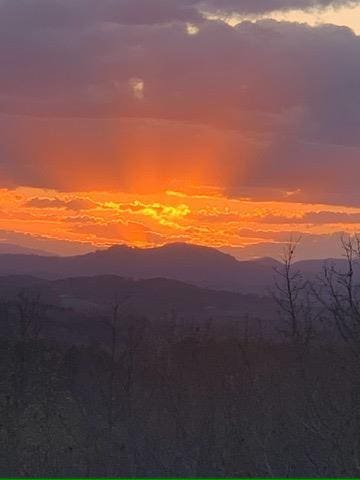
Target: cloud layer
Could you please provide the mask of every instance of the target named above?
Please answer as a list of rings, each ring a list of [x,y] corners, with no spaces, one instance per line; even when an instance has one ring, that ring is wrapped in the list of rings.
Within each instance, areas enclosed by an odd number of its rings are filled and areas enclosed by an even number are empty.
[[[100,23],[109,22],[124,25],[149,25],[162,24],[176,21],[195,22],[201,22],[207,13],[225,15],[230,13],[247,14],[260,14],[268,12],[295,9],[303,10],[316,9],[331,6],[357,5],[359,0],[100,0],[58,0],[54,1],[42,0],[0,0],[0,25],[7,30],[21,27],[25,29],[83,27]]]
[[[328,25],[313,27],[303,24],[263,20],[255,22],[244,21],[233,27],[221,20],[224,16],[262,14],[276,10],[322,8],[360,2],[297,0],[0,0],[0,74],[0,188],[32,187],[38,189],[34,195],[27,196],[17,211],[17,219],[32,225],[39,236],[46,227],[35,222],[43,216],[44,222],[65,222],[68,230],[60,232],[88,242],[117,240],[160,243],[169,239],[201,240],[206,235],[214,240],[216,232],[224,239],[227,230],[229,243],[246,242],[245,223],[252,224],[253,239],[262,243],[261,225],[271,226],[270,241],[276,241],[274,231],[291,230],[287,225],[311,226],[314,235],[359,224],[360,128],[360,38],[347,28]],[[124,210],[119,217],[112,217],[104,206],[98,217],[98,200],[93,200],[99,192],[108,192],[109,196],[120,193],[140,198],[140,204]],[[277,202],[286,206],[286,211],[271,211],[258,215],[225,209],[224,203],[240,200],[250,201],[252,205]],[[192,196],[190,211],[176,219],[179,204],[156,203],[155,197],[169,190]],[[197,204],[196,194],[221,198],[222,210],[211,213],[208,204]],[[8,223],[2,228],[20,228],[7,206]],[[153,197],[150,203],[143,200],[146,195]]]
[[[203,21],[197,34],[190,36],[183,21],[170,24],[122,25],[105,21],[104,10],[133,5],[125,2],[101,2],[101,7],[89,8],[93,23],[77,15],[84,3],[80,0],[76,2],[45,2],[38,15],[32,10],[34,24],[23,22],[30,2],[0,2],[1,22],[8,16],[8,22],[0,31],[0,63],[8,67],[0,71],[0,178],[3,186],[24,185],[72,190],[103,189],[156,189],[170,187],[173,180],[183,189],[190,183],[218,186],[229,195],[355,205],[360,205],[357,183],[359,173],[360,77],[360,39],[348,29],[332,26],[309,27],[305,25],[264,21],[253,24],[245,22],[233,28],[220,21]],[[56,8],[65,8],[69,16],[58,14]],[[138,7],[135,12],[143,13],[148,10]],[[215,2],[225,7],[229,2]],[[182,2],[188,7],[195,2]]]

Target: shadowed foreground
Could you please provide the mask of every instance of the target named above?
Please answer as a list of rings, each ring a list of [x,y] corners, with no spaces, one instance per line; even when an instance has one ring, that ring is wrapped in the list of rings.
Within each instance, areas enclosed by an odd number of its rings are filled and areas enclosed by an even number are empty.
[[[289,250],[279,277],[276,300],[279,306],[279,329],[270,337],[210,321],[197,326],[177,324],[174,317],[161,322],[130,316],[121,305],[115,305],[104,320],[88,319],[87,330],[101,327],[102,335],[96,343],[75,326],[69,334],[45,335],[41,327],[51,307],[21,294],[15,301],[3,303],[1,313],[2,334],[0,348],[0,447],[1,451],[0,476],[121,477],[172,476],[187,477],[358,476],[360,468],[360,396],[358,288],[352,284],[352,275],[326,270],[322,283],[315,287],[302,283],[300,274],[292,271],[292,250]]]

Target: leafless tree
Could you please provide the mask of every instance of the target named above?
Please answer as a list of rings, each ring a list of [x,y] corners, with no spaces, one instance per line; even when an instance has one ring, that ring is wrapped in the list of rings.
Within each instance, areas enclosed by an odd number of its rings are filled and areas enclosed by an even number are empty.
[[[294,267],[294,262],[297,248],[301,239],[294,240],[291,238],[285,247],[281,258],[282,264],[280,268],[275,267],[275,272],[276,276],[275,283],[275,290],[273,293],[273,297],[279,307],[284,326],[280,328],[280,332],[299,352],[308,346],[313,333],[312,308],[309,285],[304,279],[302,273]]]
[[[319,284],[316,294],[319,302],[325,311],[334,321],[338,331],[343,340],[346,342],[356,356],[360,358],[360,286],[356,281],[356,276],[360,255],[360,240],[358,235],[342,237],[341,242],[344,257],[346,261],[345,265],[345,269],[337,268],[332,264],[324,266],[322,275],[319,279]]]

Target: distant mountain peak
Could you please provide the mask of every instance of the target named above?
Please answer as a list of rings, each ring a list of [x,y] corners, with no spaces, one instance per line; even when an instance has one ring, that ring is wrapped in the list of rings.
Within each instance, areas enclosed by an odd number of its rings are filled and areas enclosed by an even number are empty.
[[[87,254],[69,257],[52,257],[17,255],[2,255],[0,266],[0,274],[11,274],[32,275],[48,279],[84,276],[117,275],[125,278],[142,279],[165,278],[214,289],[248,292],[262,291],[273,282],[273,266],[278,264],[275,259],[260,259],[256,261],[240,261],[229,254],[210,247],[178,242],[150,248],[140,248],[122,244]]]
[[[197,251],[210,252],[222,255],[223,256],[232,256],[225,253],[224,253],[213,247],[183,242],[175,242],[171,243],[167,243],[160,247],[157,247],[158,249],[178,251]]]
[[[19,245],[2,242],[0,242],[0,254],[23,255],[27,255],[48,256],[52,256],[53,254],[49,252],[43,250],[37,249],[32,248]]]
[[[160,246],[148,247],[137,247],[125,244],[115,244],[106,249],[98,250],[89,255],[95,254],[105,257],[108,255],[117,254],[135,253],[147,255],[154,255],[163,253],[166,254],[182,255],[180,256],[187,255],[191,257],[193,255],[202,255],[220,258],[237,262],[237,260],[231,255],[223,252],[213,247],[211,247],[183,242],[172,242]]]
[[[114,252],[118,251],[122,251],[133,250],[137,248],[126,244],[115,244],[106,249],[98,250],[98,251],[102,252],[106,251],[110,252],[114,251]]]
[[[272,257],[262,257],[260,258],[259,258],[252,260],[251,261],[256,263],[260,265],[268,266],[273,267],[277,267],[281,265],[281,262],[277,260]]]

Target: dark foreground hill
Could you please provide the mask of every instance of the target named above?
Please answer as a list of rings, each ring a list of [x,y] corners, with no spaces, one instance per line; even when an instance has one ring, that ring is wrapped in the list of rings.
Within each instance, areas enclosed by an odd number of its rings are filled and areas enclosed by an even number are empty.
[[[112,275],[49,280],[26,276],[0,276],[0,319],[2,309],[8,305],[17,318],[24,311],[29,318],[37,318],[41,326],[40,331],[42,337],[67,344],[71,342],[87,343],[105,341],[109,333],[108,329],[113,317],[114,308],[118,306],[118,315],[121,320],[135,325],[140,319],[152,323],[158,332],[175,328],[180,335],[193,332],[206,330],[210,327],[220,335],[229,335],[252,336],[258,338],[275,336],[277,326],[277,306],[271,297],[261,297],[251,294],[207,289],[173,280],[160,278],[140,280],[128,279]],[[15,324],[8,315],[0,323],[0,334],[14,332]],[[44,312],[39,316],[39,311]]]
[[[159,278],[140,280],[133,280],[111,275],[85,277],[78,277],[55,280],[48,280],[27,276],[0,276],[0,300],[15,300],[19,294],[24,293],[31,298],[36,298],[45,303],[76,311],[88,313],[110,313],[116,304],[128,314],[157,318],[169,315],[197,320],[211,317],[223,319],[231,317],[236,318],[248,316],[266,318],[271,318],[275,312],[275,305],[270,297],[260,297],[254,294],[244,294],[228,291],[211,290],[169,279]]]
[[[171,279],[157,278],[137,280],[111,275],[86,276],[52,279],[22,275],[0,276],[0,447],[2,454],[0,477],[13,478],[216,478],[315,477],[348,478],[357,476],[359,458],[353,453],[359,437],[356,420],[359,410],[359,339],[356,319],[359,305],[351,299],[351,309],[347,310],[346,297],[334,321],[331,301],[328,311],[306,303],[305,316],[300,316],[300,335],[289,334],[289,316],[280,315],[270,297],[204,288]],[[120,268],[151,274],[160,266],[169,274],[189,274],[201,268],[216,280],[216,272],[238,275],[245,264],[216,252],[188,247],[168,247],[159,251],[135,252],[139,259],[126,262],[126,250],[115,249],[58,263],[56,259],[31,258],[27,268],[39,261],[57,275],[74,266],[74,271],[101,268]],[[268,271],[263,267],[274,262],[265,260],[249,264],[264,270],[247,270],[248,274]],[[344,337],[336,324],[349,326],[351,336]],[[304,272],[314,275],[314,264],[304,263]]]

